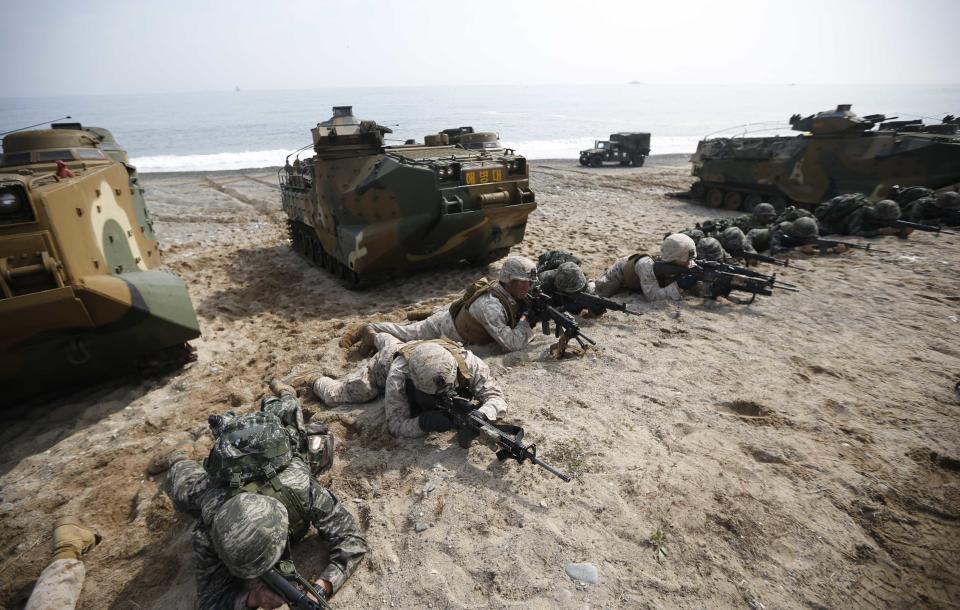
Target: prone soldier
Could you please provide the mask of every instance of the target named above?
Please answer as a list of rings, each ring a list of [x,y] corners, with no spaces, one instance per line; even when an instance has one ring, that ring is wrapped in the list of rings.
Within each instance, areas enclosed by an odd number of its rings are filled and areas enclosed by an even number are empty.
[[[506,410],[506,402],[502,392],[492,379],[487,365],[470,351],[455,343],[442,339],[403,343],[387,333],[379,333],[374,337],[378,352],[341,380],[321,376],[313,384],[313,392],[325,405],[368,402],[383,394],[385,417],[389,432],[396,437],[415,438],[430,432],[450,430],[455,426],[448,416],[437,408],[437,398],[448,391],[479,401],[478,411],[488,421],[492,422],[502,417]]]
[[[330,545],[329,562],[312,584],[300,579],[319,605],[337,591],[355,570],[368,548],[354,519],[333,493],[321,485],[313,474],[332,463],[332,442],[312,442],[326,433],[322,425],[304,425],[302,412],[293,387],[273,380],[270,387],[279,397],[263,399],[260,412],[237,415],[231,412],[210,418],[210,428],[216,442],[204,464],[189,459],[181,449],[168,456],[162,466],[170,468],[170,492],[177,508],[197,517],[193,540],[199,609],[274,608],[293,601],[282,597],[267,583],[282,564],[293,566],[291,546],[304,537],[312,526]]]
[[[526,346],[533,338],[534,332],[522,308],[522,303],[537,277],[536,265],[531,260],[521,257],[512,257],[505,260],[499,274],[498,281],[490,282],[484,279],[476,282],[466,290],[463,296],[448,307],[437,311],[424,320],[406,325],[382,322],[368,323],[354,329],[344,335],[340,342],[341,347],[348,348],[376,333],[387,333],[405,342],[409,341],[444,338],[467,345],[483,345],[495,342],[506,352],[518,351]]]

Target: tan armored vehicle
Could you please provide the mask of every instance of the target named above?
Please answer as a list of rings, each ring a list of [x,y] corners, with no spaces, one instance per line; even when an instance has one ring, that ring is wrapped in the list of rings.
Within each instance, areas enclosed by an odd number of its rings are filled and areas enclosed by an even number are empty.
[[[360,286],[388,274],[402,274],[434,266],[464,261],[480,264],[499,259],[523,239],[528,215],[536,208],[534,193],[530,190],[527,160],[509,149],[495,148],[468,149],[449,144],[449,133],[426,135],[424,145],[384,146],[384,134],[392,132],[389,128],[353,117],[351,106],[335,107],[333,117],[312,129],[315,156],[287,164],[279,173],[283,207],[288,216],[291,241],[295,250],[340,278],[348,286]]]
[[[3,138],[3,154],[0,158],[0,382],[6,397],[38,393],[58,384],[74,384],[116,372],[123,372],[163,350],[175,351],[181,358],[187,353],[184,343],[200,335],[197,320],[184,282],[174,274],[160,270],[160,251],[134,170],[108,130],[72,124],[55,124],[52,129],[13,132]]]

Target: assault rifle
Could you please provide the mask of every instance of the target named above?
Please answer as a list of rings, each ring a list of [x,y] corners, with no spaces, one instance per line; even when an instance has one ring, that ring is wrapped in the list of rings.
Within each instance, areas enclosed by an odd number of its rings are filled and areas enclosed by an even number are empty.
[[[805,272],[810,270],[802,267],[799,267],[789,259],[778,259],[774,257],[760,254],[755,252],[739,251],[741,252],[735,253],[731,252],[731,255],[738,258],[742,258],[748,261],[755,261],[782,267],[789,267],[796,270]]]
[[[325,592],[321,593],[308,581],[299,574],[291,560],[281,560],[277,565],[269,570],[260,577],[275,593],[285,600],[288,607],[292,610],[333,610],[332,606],[325,601]],[[313,595],[315,599],[310,598],[308,593]]]
[[[544,293],[538,289],[537,292],[544,295],[551,303],[555,303],[565,308],[569,305],[575,306],[578,310],[587,309],[602,315],[606,310],[618,311],[629,315],[638,316],[643,315],[639,312],[628,309],[626,304],[609,299],[593,294],[581,291],[572,293],[560,292],[559,291],[549,294]]]
[[[746,276],[762,280],[768,283],[771,287],[793,292],[799,292],[799,288],[795,285],[778,279],[775,275],[767,275],[748,268],[731,264],[715,261],[701,260],[699,259],[695,261],[697,265],[705,269]]]
[[[859,243],[819,238],[813,238],[809,244],[815,246],[822,252],[828,248],[835,247],[842,245],[850,249],[856,249],[885,254],[890,253],[889,251],[874,248],[872,243]]]
[[[894,228],[903,229],[913,229],[925,232],[932,232],[938,234],[953,235],[957,235],[958,233],[944,229],[938,225],[930,225],[902,220],[896,220],[890,225]]]
[[[688,267],[662,261],[657,261],[655,265],[655,273],[659,278],[663,277],[672,279],[676,278],[691,277],[697,281],[705,284],[707,288],[705,298],[714,299],[722,296],[735,303],[748,305],[754,302],[757,295],[772,296],[774,285],[773,278],[763,279],[720,269],[712,266],[700,266]],[[751,298],[747,301],[734,296],[731,292],[743,292],[751,294]],[[796,291],[785,287],[781,289]]]
[[[550,321],[554,321],[554,336],[558,338],[558,356],[562,357],[570,340],[576,340],[584,350],[588,344],[596,346],[596,342],[582,333],[575,319],[568,313],[559,310],[553,306],[551,296],[535,288],[527,296],[527,304],[531,319],[539,320],[544,335],[550,335]]]
[[[477,410],[478,405],[465,398],[452,394],[441,395],[437,405],[451,420],[458,429],[458,441],[462,447],[467,448],[474,439],[482,435],[487,442],[493,445],[496,456],[499,461],[514,459],[520,464],[527,460],[541,467],[566,482],[570,482],[571,477],[537,457],[537,449],[535,444],[525,445],[522,442],[524,431],[522,427],[492,423]]]

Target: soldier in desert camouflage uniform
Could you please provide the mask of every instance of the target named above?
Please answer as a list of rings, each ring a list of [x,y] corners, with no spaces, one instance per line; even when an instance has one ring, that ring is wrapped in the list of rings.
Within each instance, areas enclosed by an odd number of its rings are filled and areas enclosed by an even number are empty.
[[[315,582],[319,593],[329,595],[335,593],[353,572],[368,549],[353,517],[332,493],[318,482],[301,454],[296,453],[262,485],[250,480],[241,487],[231,487],[180,452],[175,452],[170,465],[170,489],[176,508],[198,517],[193,533],[194,567],[198,590],[198,609],[221,610],[253,607],[276,608],[284,602],[258,578],[276,564],[289,543],[295,543],[305,536],[312,525],[330,545],[329,562]],[[211,419],[211,428],[216,439],[208,467],[220,445],[235,442],[235,433],[219,434],[244,418],[274,433],[265,440],[276,440],[290,434],[290,446],[308,431],[302,426],[302,415],[293,387],[274,381],[271,386],[281,398],[264,400],[261,412],[238,416],[229,413],[220,420]],[[255,447],[265,439],[254,435],[245,446]],[[271,421],[281,421],[284,426],[278,434],[277,427],[265,427]]]
[[[506,412],[506,404],[502,391],[492,380],[487,365],[468,350],[457,344],[442,339],[404,343],[385,333],[378,333],[375,340],[379,350],[375,356],[352,372],[342,382],[323,376],[314,381],[313,392],[324,404],[333,405],[371,401],[383,392],[386,423],[389,431],[393,436],[406,438],[419,437],[429,432],[453,429],[453,424],[444,414],[437,411],[434,400],[439,393],[449,391],[480,401],[479,411],[488,421],[495,421]]]
[[[85,580],[85,565],[80,559],[100,542],[100,536],[91,529],[80,524],[77,518],[68,516],[59,518],[55,523],[53,533],[54,556],[37,580],[24,610],[71,610],[76,606]]]
[[[655,261],[650,255],[635,254],[618,260],[594,282],[597,294],[603,297],[610,297],[622,288],[641,293],[647,301],[672,300],[679,300],[683,298],[681,290],[694,289],[697,283],[688,276],[661,286],[655,271]],[[696,255],[696,246],[693,239],[684,234],[672,234],[662,241],[660,260],[677,265],[692,266]]]
[[[350,347],[371,333],[388,333],[405,342],[416,340],[444,338],[467,345],[483,345],[495,342],[506,352],[518,351],[526,346],[533,338],[534,332],[522,310],[522,304],[533,283],[537,278],[536,265],[528,259],[521,257],[512,257],[505,260],[497,282],[478,282],[450,307],[439,310],[425,320],[405,325],[378,322],[367,324],[348,333],[341,340],[340,347]]]

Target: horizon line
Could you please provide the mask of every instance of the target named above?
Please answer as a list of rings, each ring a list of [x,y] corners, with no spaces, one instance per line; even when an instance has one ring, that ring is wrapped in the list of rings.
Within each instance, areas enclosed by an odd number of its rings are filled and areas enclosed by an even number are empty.
[[[70,93],[0,96],[4,100],[76,97],[100,97],[154,95],[173,95],[219,93],[234,93],[241,94],[245,92],[257,93],[295,91],[315,91],[357,89],[407,89],[430,88],[524,87],[589,86],[748,86],[793,87],[826,86],[910,86],[953,87],[960,86],[960,82],[952,83],[930,83],[908,82],[895,83],[865,82],[779,82],[775,83],[744,81],[716,82],[701,82],[685,81],[667,82],[645,81],[576,83],[570,82],[513,84],[509,83],[467,84],[415,84],[393,85],[340,85],[320,87],[272,88],[242,88],[237,85],[232,88],[141,91],[137,92],[91,93]]]

